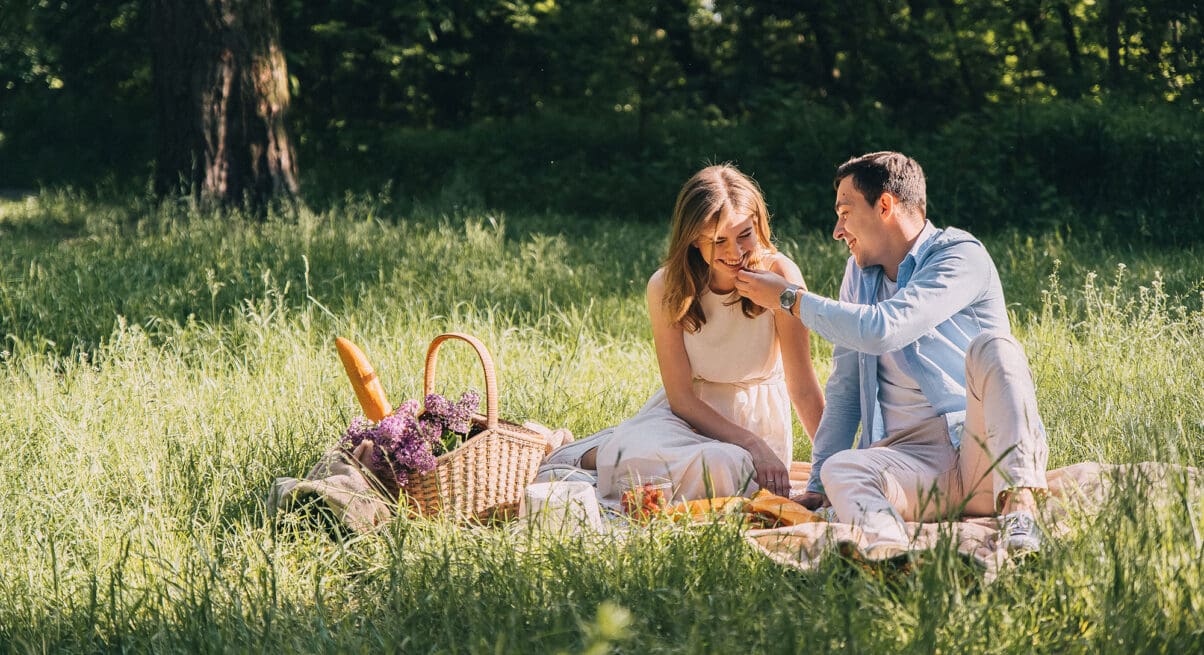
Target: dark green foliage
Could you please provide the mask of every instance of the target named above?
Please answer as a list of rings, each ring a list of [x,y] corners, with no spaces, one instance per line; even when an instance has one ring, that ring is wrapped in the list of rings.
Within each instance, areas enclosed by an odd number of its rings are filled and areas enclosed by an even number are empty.
[[[930,132],[904,128],[881,112],[845,114],[810,103],[779,99],[741,121],[717,122],[677,116],[654,120],[641,140],[635,118],[622,114],[586,120],[555,114],[484,123],[460,130],[397,129],[384,133],[343,134],[337,148],[315,147],[313,158],[323,161],[309,172],[310,197],[339,197],[347,188],[372,192],[388,185],[396,196],[428,203],[627,217],[658,223],[668,220],[676,188],[707,162],[732,161],[758,180],[778,221],[810,230],[831,227],[832,177],[838,164],[851,156],[876,149],[900,149],[917,158],[925,169],[929,187],[929,214],[937,223],[986,232],[1007,228],[1042,231],[1061,226],[1141,240],[1173,238],[1183,243],[1204,238],[1204,188],[1195,183],[1204,163],[1204,134],[1199,116],[1168,108],[1146,109],[1110,102],[1030,103],[969,113]]]
[[[150,70],[145,34],[144,10],[139,2],[66,2],[40,3],[33,0],[13,0],[0,4],[0,189],[45,184],[124,180],[147,174],[154,127],[151,123]]]
[[[1140,3],[1028,0],[1003,5],[962,0],[911,0],[855,4],[714,0],[520,0],[402,0],[359,2],[280,0],[276,3],[293,101],[290,120],[309,201],[341,196],[347,189],[376,192],[387,183],[400,198],[438,204],[633,216],[657,221],[668,212],[673,188],[706,161],[733,160],[758,177],[779,217],[804,226],[827,226],[830,171],[847,157],[874,149],[902,149],[918,157],[929,173],[935,219],[982,230],[1004,225],[1029,229],[1063,225],[1151,238],[1201,239],[1199,175],[1204,158],[1203,24],[1199,4],[1162,0]],[[150,21],[144,4],[12,1],[0,8],[0,189],[63,185],[144,188],[152,162]]]

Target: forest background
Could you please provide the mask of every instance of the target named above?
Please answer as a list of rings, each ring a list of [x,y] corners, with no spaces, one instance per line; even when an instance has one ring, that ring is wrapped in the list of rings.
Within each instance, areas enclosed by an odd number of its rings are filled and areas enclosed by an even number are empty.
[[[1015,0],[996,4],[951,0],[881,0],[834,3],[769,0],[492,0],[308,1],[76,2],[68,0],[6,0],[0,13],[0,189],[64,187],[119,194],[163,189],[147,181],[165,174],[164,144],[179,140],[180,127],[154,85],[190,63],[166,51],[165,42],[198,39],[184,58],[218,58],[231,41],[267,40],[270,56],[284,55],[271,74],[280,76],[280,122],[291,136],[298,194],[316,207],[352,192],[384,193],[402,201],[665,221],[674,188],[707,161],[733,161],[759,180],[778,219],[801,228],[827,227],[834,166],[854,154],[888,147],[915,155],[928,171],[932,212],[939,222],[981,231],[1007,226],[1031,231],[1065,227],[1114,234],[1123,240],[1192,241],[1203,238],[1202,203],[1204,4],[1193,0]],[[222,20],[219,48],[168,26],[191,6],[200,24]]]

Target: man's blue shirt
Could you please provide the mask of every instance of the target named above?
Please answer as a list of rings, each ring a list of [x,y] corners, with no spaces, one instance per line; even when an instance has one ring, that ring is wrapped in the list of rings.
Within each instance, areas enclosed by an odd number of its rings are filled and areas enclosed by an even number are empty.
[[[884,269],[880,266],[858,267],[850,255],[837,301],[806,292],[800,299],[800,315],[804,324],[834,344],[832,372],[826,384],[826,406],[814,440],[809,491],[824,492],[819,476],[824,461],[834,453],[853,447],[859,424],[863,434],[857,445],[863,448],[884,438],[878,394],[878,356],[899,350],[907,373],[916,380],[926,399],[947,421],[954,446],[959,446],[966,408],[965,355],[970,342],[982,332],[1010,332],[1001,284],[995,265],[983,245],[969,233],[955,228],[939,229],[928,222],[898,269],[898,292],[887,300],[876,300]]]

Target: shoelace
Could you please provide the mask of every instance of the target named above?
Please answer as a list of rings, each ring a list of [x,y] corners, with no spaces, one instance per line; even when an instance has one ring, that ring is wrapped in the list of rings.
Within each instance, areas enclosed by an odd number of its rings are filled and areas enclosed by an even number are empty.
[[[1005,523],[1009,536],[1025,536],[1035,534],[1036,528],[1034,517],[1030,515],[1021,513],[1007,515],[1009,516],[1005,517]]]

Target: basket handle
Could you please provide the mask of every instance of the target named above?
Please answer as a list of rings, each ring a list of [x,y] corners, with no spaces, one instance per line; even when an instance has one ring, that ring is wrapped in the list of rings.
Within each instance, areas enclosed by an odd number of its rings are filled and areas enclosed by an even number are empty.
[[[499,424],[497,387],[495,368],[492,358],[483,343],[475,337],[462,333],[445,333],[438,336],[431,342],[426,356],[424,376],[423,399],[433,392],[437,360],[437,354],[440,347],[444,342],[454,339],[464,341],[473,347],[481,362],[485,378],[486,390],[486,427],[490,429],[497,429]]]

